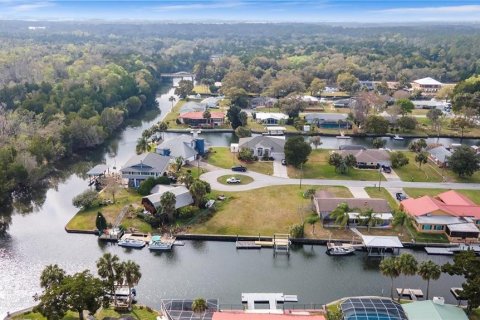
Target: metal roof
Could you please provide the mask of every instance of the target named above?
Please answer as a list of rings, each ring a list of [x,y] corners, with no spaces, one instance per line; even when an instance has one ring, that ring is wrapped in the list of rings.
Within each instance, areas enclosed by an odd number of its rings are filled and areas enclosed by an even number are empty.
[[[175,195],[176,199],[175,209],[177,209],[189,205],[193,203],[193,199],[191,194],[187,188],[183,186],[178,186],[176,187],[164,185],[158,185],[151,189],[152,194],[148,196],[144,197],[144,199],[148,199],[157,209],[160,205],[160,200],[162,195],[166,192],[170,192]]]
[[[110,167],[104,164],[98,164],[87,172],[87,175],[92,176],[96,176],[104,174],[109,168]]]
[[[450,231],[455,232],[468,232],[479,233],[480,231],[474,223],[461,223],[459,224],[450,224],[447,226]]]
[[[403,246],[399,238],[395,236],[372,236],[362,235],[362,240],[365,246],[371,248],[403,248]]]
[[[355,297],[353,298],[349,298],[340,304],[344,320],[408,320],[408,319],[401,305],[389,298],[373,297]]]
[[[426,78],[419,79],[412,82],[422,85],[442,85],[442,83],[430,77],[426,77]]]
[[[452,305],[444,304],[444,305],[436,303],[430,300],[423,301],[417,301],[402,305],[407,315],[409,320],[423,320],[427,319],[432,320],[468,320],[468,319],[464,311],[460,308]]]

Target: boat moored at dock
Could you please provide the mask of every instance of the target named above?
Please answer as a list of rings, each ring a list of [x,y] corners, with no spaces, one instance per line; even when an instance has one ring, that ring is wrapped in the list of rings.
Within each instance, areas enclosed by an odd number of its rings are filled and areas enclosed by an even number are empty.
[[[118,241],[118,245],[123,247],[130,248],[137,248],[141,249],[142,248],[146,245],[145,241],[129,238],[125,238],[127,239],[122,239]]]
[[[166,239],[162,239],[162,237],[157,235],[158,236],[153,236],[150,242],[148,247],[150,251],[168,251],[172,250],[172,248],[175,242],[175,238]]]

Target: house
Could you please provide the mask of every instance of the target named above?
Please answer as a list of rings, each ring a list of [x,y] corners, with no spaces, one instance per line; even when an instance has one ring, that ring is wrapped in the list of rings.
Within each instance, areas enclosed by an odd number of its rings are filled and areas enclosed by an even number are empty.
[[[348,108],[352,107],[355,102],[355,99],[350,98],[348,99],[340,99],[333,102],[333,106],[336,108]]]
[[[433,299],[435,300],[416,301],[409,303],[403,304],[402,306],[409,320],[422,320],[426,319],[433,320],[469,320],[465,312],[462,308],[453,305],[445,304],[443,299]]]
[[[254,137],[240,138],[238,146],[239,150],[247,148],[252,150],[254,155],[260,158],[263,157],[269,157],[276,153],[284,153],[285,139],[281,137],[259,136]]]
[[[367,148],[361,145],[340,145],[339,148],[339,150],[366,150]]]
[[[443,102],[445,101],[427,100],[414,100],[410,101],[414,104],[415,109],[433,109],[446,110],[451,107],[451,103]]]
[[[378,168],[383,165],[387,166],[391,166],[390,155],[386,150],[376,149],[363,149],[361,150],[341,150],[337,151],[343,156],[347,156],[345,155],[352,154],[356,158],[357,162],[357,168]]]
[[[189,112],[203,112],[205,111],[207,107],[206,104],[201,103],[197,102],[189,101],[182,105],[179,111],[180,115],[181,114]]]
[[[369,81],[359,81],[360,87],[369,91],[372,91],[376,89],[376,86],[377,82],[368,80]]]
[[[258,113],[254,113],[254,115],[256,122],[266,124],[275,124],[273,125],[279,124],[283,124],[288,118],[289,117],[285,114],[281,113],[274,113],[256,112]]]
[[[300,310],[297,312],[293,311],[282,313],[257,313],[242,311],[230,311],[214,312],[212,320],[271,320],[325,320],[326,318],[322,315],[315,314],[311,314],[307,311]]]
[[[156,149],[156,153],[165,156],[171,156],[171,161],[175,161],[176,158],[181,157],[184,159],[184,164],[195,160],[198,154],[202,155],[204,152],[204,140],[187,135],[181,135],[170,139],[166,139],[158,145]]]
[[[332,128],[351,129],[351,123],[347,119],[349,115],[337,113],[310,113],[305,115],[305,121],[309,124],[314,124],[321,128]]]
[[[429,154],[429,159],[440,167],[448,167],[448,160],[449,158],[452,154],[452,152],[443,146],[438,146],[427,150]]]
[[[164,175],[166,172],[171,158],[168,156],[164,156],[154,153],[144,153],[140,155],[135,155],[130,158],[120,170],[123,179],[128,179],[128,185],[137,188],[141,182],[151,177],[154,178]]]
[[[419,79],[412,82],[412,89],[415,90],[419,90],[423,92],[424,93],[429,94],[436,93],[443,85],[442,83],[430,77],[426,77],[426,78]]]
[[[310,105],[314,105],[319,103],[321,101],[317,98],[309,95],[304,95],[300,97],[302,101],[303,101],[309,104]]]
[[[268,107],[273,107],[278,101],[278,99],[269,97],[265,97],[261,96],[260,97],[256,97],[251,99],[250,102],[250,106],[251,108]]]
[[[400,208],[413,218],[413,224],[418,232],[427,233],[445,233],[451,242],[463,242],[468,241],[473,242],[477,242],[480,234],[480,205],[477,205],[465,196],[453,190],[445,192],[441,193],[434,197],[430,196],[425,196],[415,199],[412,198],[401,201]]]
[[[349,214],[349,219],[347,224],[350,226],[355,226],[362,225],[360,213],[365,210],[369,209],[373,210],[375,217],[379,219],[377,227],[390,227],[393,218],[391,209],[387,201],[383,199],[369,198],[345,198],[335,197],[330,193],[326,191],[317,191],[312,199],[315,210],[321,219],[324,226],[337,226],[334,218],[330,216],[331,212],[335,210],[340,204],[345,203],[353,210]]]
[[[208,119],[204,118],[204,112],[187,112],[181,114],[178,118],[181,123],[193,126],[211,125],[212,126],[220,126],[224,124],[225,114],[222,112],[210,112],[211,117]]]
[[[160,200],[163,194],[167,192],[171,192],[175,195],[176,199],[175,210],[192,204],[193,200],[192,196],[189,190],[184,186],[178,186],[158,185],[151,189],[152,194],[148,196],[142,198],[142,204],[146,210],[153,214],[155,214],[160,206]]]
[[[201,101],[201,104],[205,105],[208,108],[218,108],[218,105],[220,101],[224,98],[223,96],[220,96],[216,97],[210,97],[206,98]]]

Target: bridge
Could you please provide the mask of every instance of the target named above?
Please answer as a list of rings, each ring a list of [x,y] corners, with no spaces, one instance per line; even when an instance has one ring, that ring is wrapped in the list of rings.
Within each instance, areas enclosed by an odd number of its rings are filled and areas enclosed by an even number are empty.
[[[185,78],[189,78],[193,81],[195,77],[196,76],[192,73],[181,71],[182,72],[170,73],[161,73],[160,76],[166,78],[181,78],[182,80]]]

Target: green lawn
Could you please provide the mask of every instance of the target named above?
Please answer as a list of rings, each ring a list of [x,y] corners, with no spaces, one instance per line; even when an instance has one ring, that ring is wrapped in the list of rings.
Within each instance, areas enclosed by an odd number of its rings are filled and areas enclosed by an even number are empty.
[[[100,309],[95,315],[96,319],[103,319],[107,317],[113,317],[118,318],[122,316],[130,316],[135,319],[142,320],[156,320],[156,318],[159,314],[151,309],[147,310],[147,308],[142,306],[134,306],[132,312],[120,313],[116,312],[113,308],[104,309]],[[44,317],[39,313],[29,312],[18,316],[13,317],[14,320],[45,320],[48,319]],[[79,319],[77,312],[68,311],[63,320],[75,320]]]
[[[469,317],[470,320],[480,320],[480,308],[475,309]]]
[[[241,165],[246,166],[248,170],[265,174],[269,175],[273,175],[273,162],[269,162],[257,161],[250,163],[245,163],[241,161],[236,158],[235,154],[231,153],[229,147],[213,147],[211,152],[209,153],[207,161],[210,164],[219,167],[228,169],[236,165]]]
[[[261,234],[269,237],[275,233],[286,233],[292,224],[301,223],[302,219],[311,214],[311,203],[309,199],[303,199],[302,193],[310,187],[304,186],[301,191],[298,186],[273,186],[254,190],[241,192],[224,193],[228,200],[217,202],[217,212],[209,219],[198,224],[190,226],[188,232],[192,233],[209,234],[248,235],[256,235]],[[311,187],[317,190],[327,190],[339,197],[353,197],[346,187],[331,187]]]
[[[387,201],[392,209],[396,209],[398,208],[398,204],[396,201],[386,189],[382,187],[380,190],[376,187],[366,187],[365,190],[371,198],[379,198],[387,200]]]
[[[124,206],[132,204],[135,205],[140,206],[141,200],[142,197],[134,190],[130,189],[123,189],[115,196],[116,203],[86,210],[80,210],[67,224],[67,229],[82,230],[96,230],[95,221],[98,210],[104,215],[108,223],[113,223]],[[121,223],[127,227],[138,227],[145,231],[149,227],[143,221],[133,218],[125,217]],[[99,195],[101,199],[111,199],[110,195],[103,192]]]
[[[378,170],[358,169],[352,168],[345,174],[340,174],[336,172],[334,167],[328,164],[328,159],[330,150],[322,149],[316,149],[310,154],[308,162],[303,167],[303,178],[318,179],[328,179],[351,180],[379,181],[379,177],[384,182],[385,178],[379,174]],[[288,174],[290,178],[299,178],[301,175],[301,170],[288,165]]]
[[[234,185],[245,185],[250,183],[253,182],[253,178],[252,178],[249,176],[238,174],[234,174],[232,175],[225,175],[218,178],[217,181],[223,184],[228,185],[227,181],[226,180],[232,177],[234,177],[240,180],[241,182]]]
[[[186,100],[179,100],[174,106],[171,111],[167,114],[164,120],[168,125],[168,128],[188,128],[188,126],[186,125],[179,125],[175,123],[177,119],[180,114],[179,112],[181,107],[186,103]]]
[[[193,89],[194,92],[198,94],[209,94],[211,93],[209,87],[206,85],[195,85]]]
[[[404,190],[407,194],[408,196],[412,198],[416,198],[427,195],[432,196],[434,196],[438,194],[449,190],[447,189],[435,189],[415,188],[404,188]],[[455,190],[458,192],[464,195],[474,202],[480,205],[480,192],[476,190]]]

